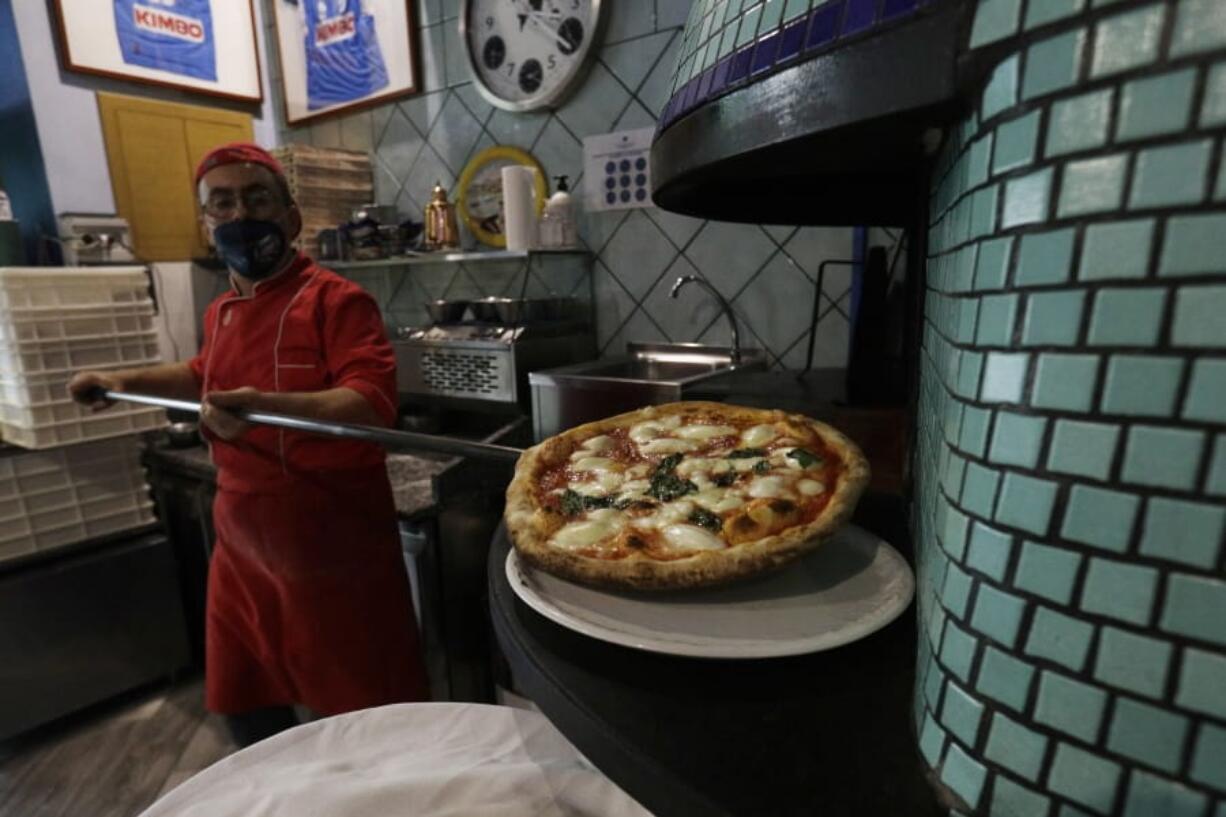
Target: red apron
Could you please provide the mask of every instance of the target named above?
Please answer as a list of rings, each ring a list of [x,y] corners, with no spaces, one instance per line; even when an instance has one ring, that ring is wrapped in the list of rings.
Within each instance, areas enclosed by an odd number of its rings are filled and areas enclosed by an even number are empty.
[[[206,619],[206,705],[215,712],[236,713],[269,706],[301,704],[324,716],[389,703],[426,699],[428,694],[383,452],[378,446],[256,426],[238,442],[211,440],[211,453],[219,473],[214,515],[217,539],[210,567]],[[395,415],[395,366],[378,307],[365,291],[300,255],[286,272],[258,285],[250,297],[231,292],[217,299],[205,313],[205,343],[191,365],[205,393],[250,386],[263,391],[302,392],[345,386],[361,393],[389,424]]]

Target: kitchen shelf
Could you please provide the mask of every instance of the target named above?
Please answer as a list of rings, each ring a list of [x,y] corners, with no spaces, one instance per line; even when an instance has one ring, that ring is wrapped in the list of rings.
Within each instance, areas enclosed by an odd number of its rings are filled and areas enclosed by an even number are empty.
[[[478,251],[425,253],[418,255],[358,261],[320,261],[323,266],[339,271],[445,263],[469,263],[491,261],[506,261],[525,260],[535,256],[589,255],[588,249],[580,248],[574,249],[561,249],[518,251]]]

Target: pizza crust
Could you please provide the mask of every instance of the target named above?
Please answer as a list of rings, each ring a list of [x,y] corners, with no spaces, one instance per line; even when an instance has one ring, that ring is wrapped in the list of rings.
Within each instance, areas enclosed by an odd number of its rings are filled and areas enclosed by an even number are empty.
[[[519,460],[506,495],[505,521],[517,553],[532,566],[562,577],[587,584],[620,589],[650,590],[710,587],[775,570],[814,550],[847,522],[870,477],[869,465],[858,447],[836,429],[801,415],[712,402],[689,401],[653,406],[575,427],[526,450]],[[579,441],[615,429],[669,416],[706,417],[715,414],[733,422],[774,423],[783,421],[813,430],[841,461],[842,469],[827,505],[813,521],[755,541],[716,551],[698,551],[692,556],[662,562],[636,553],[613,561],[597,559],[551,547],[547,540],[563,523],[560,515],[536,505],[536,476],[567,460]]]

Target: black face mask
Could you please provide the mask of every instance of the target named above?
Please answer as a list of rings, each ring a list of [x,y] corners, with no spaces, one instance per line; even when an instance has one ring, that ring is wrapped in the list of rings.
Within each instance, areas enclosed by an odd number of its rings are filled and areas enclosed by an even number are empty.
[[[286,235],[276,222],[250,219],[228,221],[216,227],[213,232],[213,238],[219,256],[233,271],[252,281],[264,280],[273,273],[284,256],[286,248]]]

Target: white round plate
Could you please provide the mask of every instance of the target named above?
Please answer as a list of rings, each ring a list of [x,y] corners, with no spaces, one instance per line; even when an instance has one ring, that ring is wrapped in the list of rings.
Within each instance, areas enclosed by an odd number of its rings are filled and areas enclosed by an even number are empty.
[[[653,652],[708,658],[763,658],[803,654],[830,649],[863,638],[890,623],[907,608],[914,594],[914,575],[903,557],[887,543],[857,526],[847,526],[811,554],[776,573],[728,587],[707,590],[645,593],[603,591],[564,580],[524,564],[512,548],[505,564],[511,588],[528,606],[556,623],[593,638]]]

